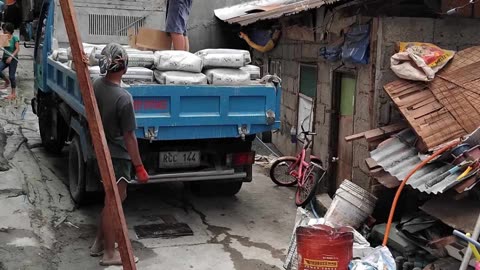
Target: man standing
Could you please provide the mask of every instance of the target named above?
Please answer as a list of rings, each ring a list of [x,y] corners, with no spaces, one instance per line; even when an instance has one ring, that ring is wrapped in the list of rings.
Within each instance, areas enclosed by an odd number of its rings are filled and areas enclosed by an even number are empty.
[[[166,30],[171,36],[174,49],[177,50],[189,51],[189,41],[187,35],[187,29],[188,17],[189,17],[192,4],[192,0],[167,0],[166,23]]]
[[[125,199],[127,194],[127,182],[122,179],[130,180],[132,163],[134,166],[138,182],[146,183],[149,177],[142,163],[135,134],[136,124],[132,97],[126,90],[121,87],[122,76],[126,73],[128,66],[128,56],[124,48],[118,44],[113,43],[106,46],[102,52],[102,57],[99,62],[101,73],[106,74],[104,78],[100,78],[95,81],[93,86],[110,152],[112,157],[112,161],[122,203]],[[91,248],[90,252],[92,256],[104,256],[99,265],[105,266],[114,265],[122,265],[120,254],[115,248],[115,227],[112,223],[110,210],[106,206],[105,200],[105,206],[102,212],[100,224],[95,242]]]

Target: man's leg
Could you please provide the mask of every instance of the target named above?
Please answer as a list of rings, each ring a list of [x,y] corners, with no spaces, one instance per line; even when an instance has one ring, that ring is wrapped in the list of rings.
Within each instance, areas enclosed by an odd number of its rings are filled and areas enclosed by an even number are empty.
[[[102,212],[102,221],[103,239],[104,251],[103,258],[101,262],[102,265],[121,265],[121,260],[120,253],[115,249],[116,237],[116,232],[115,227],[113,223],[113,217],[111,211],[111,209],[107,207],[107,202],[105,198],[105,206]],[[116,177],[119,179],[123,177],[129,180],[131,171],[131,160],[115,159],[115,157],[112,161]],[[127,189],[128,183],[124,181],[120,181],[117,185],[119,193],[122,203],[124,202],[127,196]],[[102,233],[99,233],[98,235],[102,236]]]
[[[104,254],[105,246],[104,241],[105,243],[104,234],[105,230],[104,229],[104,219],[109,219],[109,214],[107,211],[107,201],[105,197],[105,206],[101,213],[96,237],[95,241],[90,250],[90,255],[94,257],[102,256]],[[131,168],[130,161],[123,160],[111,159],[114,167],[115,175],[120,175],[120,177],[125,177],[126,179],[130,179],[130,170]],[[117,185],[122,202],[126,199],[127,195],[127,183],[124,181],[120,181]]]
[[[113,223],[113,216],[110,209],[107,206],[107,202],[105,199],[105,206],[102,213],[102,219],[104,242],[104,253],[102,263],[104,265],[121,265],[121,259],[119,251],[115,249],[116,237],[115,231],[116,233],[115,227]],[[127,184],[124,180],[118,183],[118,189],[123,203],[126,197]]]
[[[191,0],[177,0],[175,1],[168,1],[167,11],[166,16],[166,32],[170,33],[172,40],[173,46],[175,50],[186,50],[188,49],[186,37],[182,34],[186,32],[188,17],[190,12],[191,4]]]

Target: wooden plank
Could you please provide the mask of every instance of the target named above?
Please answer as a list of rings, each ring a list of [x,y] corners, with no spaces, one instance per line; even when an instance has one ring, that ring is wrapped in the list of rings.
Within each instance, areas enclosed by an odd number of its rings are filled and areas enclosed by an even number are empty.
[[[443,108],[443,106],[439,104],[430,104],[425,106],[424,106],[416,110],[411,112],[411,113],[415,120],[416,119],[420,118],[426,115],[430,114]]]
[[[408,110],[412,109],[414,110],[426,105],[427,105],[433,102],[436,102],[436,98],[432,95],[433,96],[429,98],[418,103],[413,105],[413,106],[407,108]]]
[[[395,98],[394,101],[397,105],[397,106],[402,107],[406,105],[408,106],[415,102],[417,103],[420,101],[422,101],[428,99],[433,94],[429,91],[422,91],[417,93],[416,93],[404,98]]]
[[[76,68],[76,72],[85,108],[89,128],[95,152],[105,191],[107,205],[106,206],[110,211],[112,223],[115,227],[116,235],[116,240],[119,245],[120,253],[124,270],[134,270],[136,268],[131,245],[128,235],[127,227],[112,165],[111,156],[107,144],[102,122],[93,90],[89,72],[87,65],[84,61],[84,52],[77,23],[74,7],[72,0],[61,0],[60,3],[64,21],[68,36]]]
[[[349,142],[352,141],[363,138],[365,134],[365,132],[361,132],[363,133],[360,133],[352,135],[345,137],[345,141]]]
[[[379,167],[379,165],[375,160],[371,158],[366,158],[368,159],[365,159],[366,164],[369,169],[372,170]]]
[[[400,131],[408,127],[407,123],[402,122],[383,127],[372,130],[365,132],[365,137],[367,141],[374,141],[379,139],[385,136],[388,136],[392,134]]]

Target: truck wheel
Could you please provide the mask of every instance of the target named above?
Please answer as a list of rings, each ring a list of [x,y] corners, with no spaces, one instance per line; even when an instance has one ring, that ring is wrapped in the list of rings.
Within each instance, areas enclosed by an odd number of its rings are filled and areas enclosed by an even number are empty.
[[[56,105],[52,101],[51,96],[46,94],[39,94],[37,100],[38,101],[37,110],[38,115],[39,127],[42,143],[46,150],[52,153],[60,153],[64,146],[67,139],[69,128],[67,124],[59,112],[54,110],[53,107]]]
[[[195,195],[202,196],[233,196],[237,194],[241,189],[243,182],[239,181],[225,182],[215,182],[211,181],[205,182],[201,181],[199,182],[195,182],[191,183],[191,187],[192,191]]]
[[[78,136],[75,136],[72,141],[69,148],[68,178],[69,180],[69,189],[72,199],[78,204],[82,204],[85,196],[86,178],[86,165],[84,161],[80,143]]]

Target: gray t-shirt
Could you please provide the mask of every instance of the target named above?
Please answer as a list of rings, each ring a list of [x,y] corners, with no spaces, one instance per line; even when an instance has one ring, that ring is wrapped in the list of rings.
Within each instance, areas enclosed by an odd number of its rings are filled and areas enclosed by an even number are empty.
[[[123,133],[136,130],[136,123],[132,96],[124,89],[118,85],[112,83],[103,78],[99,78],[94,82],[93,87],[97,101],[106,137],[112,158],[126,159],[129,160],[131,159],[129,155],[123,138]]]

